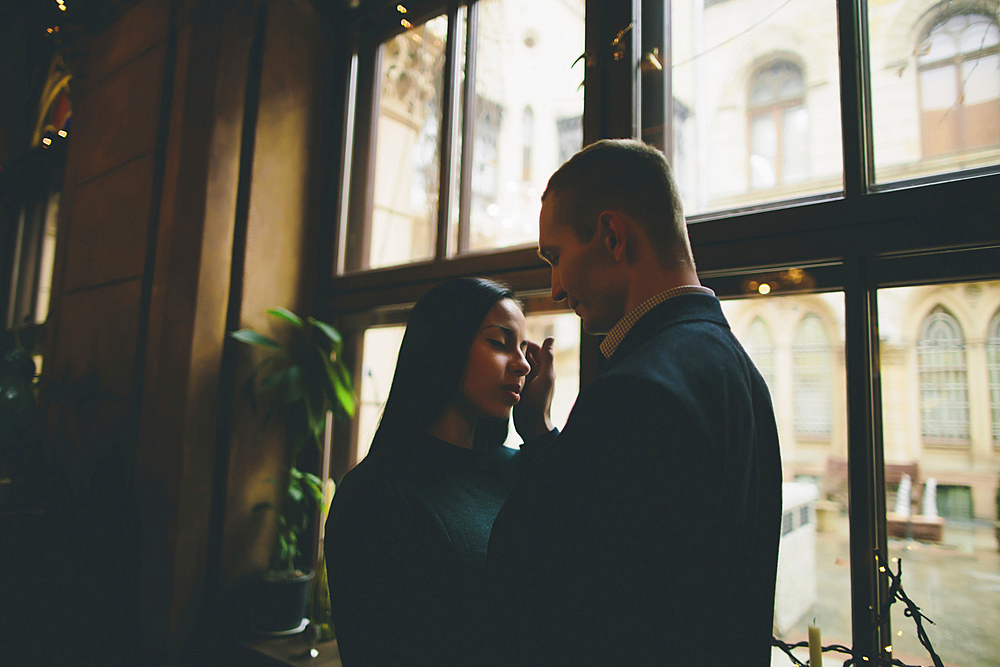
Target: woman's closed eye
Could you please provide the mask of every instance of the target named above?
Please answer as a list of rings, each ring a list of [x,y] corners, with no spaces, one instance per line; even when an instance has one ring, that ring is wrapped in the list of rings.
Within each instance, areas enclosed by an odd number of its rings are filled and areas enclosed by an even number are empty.
[[[505,350],[507,346],[505,342],[499,340],[486,338],[487,340],[494,348],[498,349]]]

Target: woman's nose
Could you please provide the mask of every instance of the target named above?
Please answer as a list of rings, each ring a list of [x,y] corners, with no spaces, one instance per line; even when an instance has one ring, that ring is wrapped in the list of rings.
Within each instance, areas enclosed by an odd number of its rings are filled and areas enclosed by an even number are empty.
[[[531,367],[523,351],[519,349],[515,358],[513,359],[511,367],[512,372],[519,375],[525,375],[529,372]]]

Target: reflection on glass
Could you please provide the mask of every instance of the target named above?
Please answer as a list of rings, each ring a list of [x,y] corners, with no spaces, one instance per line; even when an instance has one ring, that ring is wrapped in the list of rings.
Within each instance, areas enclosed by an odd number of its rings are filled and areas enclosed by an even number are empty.
[[[890,558],[902,558],[904,590],[936,625],[924,624],[935,650],[948,666],[993,667],[1000,652],[1000,578],[1000,555],[993,527],[997,514],[1000,455],[996,437],[1000,415],[998,352],[1000,337],[1000,281],[882,289],[877,293],[880,342],[884,450]],[[909,664],[929,664],[928,655],[916,637],[916,626],[898,603],[892,607],[893,657]]]
[[[836,0],[675,0],[665,6],[671,11],[673,164],[688,215],[839,191],[843,188],[840,113]]]
[[[360,398],[357,415],[359,427],[357,462],[366,456],[377,428],[392,380],[405,326],[371,327],[365,331],[361,378],[357,384]],[[579,362],[580,330],[579,319],[573,312],[530,314],[526,316],[528,338],[539,343],[549,336],[554,338],[554,357],[556,380],[552,409],[553,425],[562,428],[576,399],[579,388]],[[521,441],[511,425],[507,446],[518,447]]]
[[[484,0],[478,4],[477,59],[475,78],[475,117],[472,147],[469,250],[480,250],[537,242],[540,198],[548,178],[562,162],[582,147],[583,67],[570,68],[584,49],[584,0]]]
[[[369,264],[371,268],[433,258],[435,248],[440,172],[440,134],[442,111],[443,73],[446,50],[447,16],[440,16],[390,39],[382,45],[379,104],[375,140],[374,169],[374,197],[370,235]]]
[[[783,512],[774,621],[775,635],[790,644],[805,640],[809,623],[820,626],[824,644],[852,645],[849,530],[847,511],[847,448],[844,343],[844,295],[840,293],[752,297],[723,301],[723,308],[730,325],[767,382],[772,397],[779,434],[783,472]],[[786,655],[774,648],[773,665],[790,664]],[[804,649],[794,651],[804,662],[809,656]]]
[[[1000,34],[996,4],[939,2],[934,0],[894,0],[868,4],[874,149],[876,180],[881,183],[990,165],[1000,163]]]

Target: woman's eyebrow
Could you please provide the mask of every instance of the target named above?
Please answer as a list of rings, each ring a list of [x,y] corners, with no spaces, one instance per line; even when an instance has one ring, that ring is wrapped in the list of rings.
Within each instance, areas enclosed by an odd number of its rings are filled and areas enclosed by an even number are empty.
[[[513,330],[498,324],[490,324],[483,327],[482,330],[485,330],[491,328],[497,328],[504,332],[509,338],[514,336]]]

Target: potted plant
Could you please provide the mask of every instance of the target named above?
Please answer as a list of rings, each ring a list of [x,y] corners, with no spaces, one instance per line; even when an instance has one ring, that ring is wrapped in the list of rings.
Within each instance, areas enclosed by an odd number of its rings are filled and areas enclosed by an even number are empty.
[[[275,508],[271,503],[259,503],[254,510],[276,510],[278,514],[278,531],[270,568],[260,580],[260,596],[255,622],[256,630],[274,633],[291,633],[304,629],[310,583],[314,575],[303,556],[301,545],[309,534],[311,520],[323,497],[324,482],[317,475],[299,470],[299,456],[309,443],[322,449],[327,413],[348,417],[353,416],[355,401],[349,373],[340,359],[342,339],[334,327],[313,317],[301,318],[284,308],[268,309],[266,313],[291,329],[284,344],[251,329],[241,329],[229,335],[244,343],[274,350],[273,354],[263,359],[253,371],[243,387],[254,411],[258,410],[260,397],[269,402],[265,421],[280,411],[284,415],[290,448],[287,477],[269,482],[284,485],[280,506]]]

